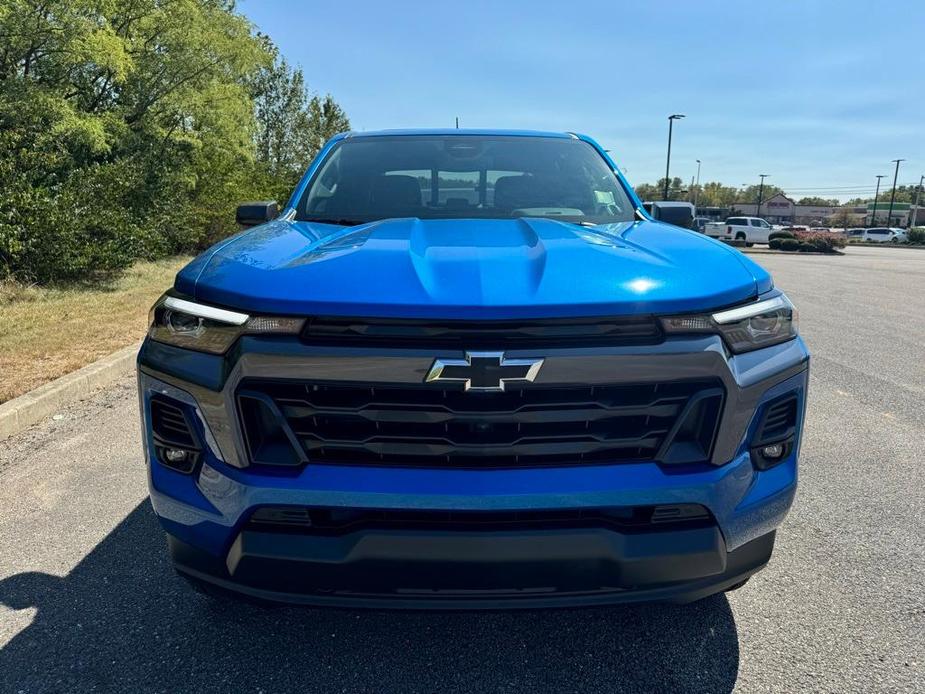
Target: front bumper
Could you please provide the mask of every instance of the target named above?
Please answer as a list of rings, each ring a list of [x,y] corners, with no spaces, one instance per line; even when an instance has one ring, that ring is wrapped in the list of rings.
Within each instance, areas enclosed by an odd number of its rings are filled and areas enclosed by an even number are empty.
[[[568,380],[585,373],[592,381],[716,376],[724,382],[726,399],[711,463],[670,467],[649,462],[537,469],[419,469],[309,464],[298,470],[277,471],[239,465],[243,454],[232,401],[236,386],[247,376],[296,378],[320,369],[331,378],[416,380],[435,355],[400,352],[363,360],[358,352],[331,354],[284,340],[243,339],[238,353],[227,360],[147,342],[139,356],[139,381],[152,504],[168,535],[174,560],[181,573],[259,598],[316,604],[412,607],[475,607],[597,604],[635,600],[693,600],[742,581],[768,561],[776,528],[783,520],[795,495],[800,437],[808,374],[808,355],[801,339],[734,358],[726,355],[717,337],[666,341],[657,347],[574,350],[547,356],[543,376]],[[710,511],[711,524],[694,530],[669,528],[637,533],[595,528],[523,531],[516,534],[378,530],[331,537],[253,532],[246,524],[253,510],[265,506],[488,511],[528,509],[581,509],[682,503],[699,504]],[[150,399],[159,394],[193,407],[206,449],[193,475],[177,473],[156,461],[150,428]],[[779,465],[761,472],[753,467],[747,446],[762,404],[792,391],[799,397],[800,418],[794,449]]]
[[[655,600],[684,603],[696,600],[741,582],[763,567],[769,560],[775,540],[773,531],[728,553],[717,526],[665,532],[625,533],[602,529],[582,529],[497,533],[455,532],[369,531],[334,537],[243,531],[237,535],[224,561],[169,535],[170,554],[180,574],[259,600],[325,606],[415,609],[467,609],[569,607]]]

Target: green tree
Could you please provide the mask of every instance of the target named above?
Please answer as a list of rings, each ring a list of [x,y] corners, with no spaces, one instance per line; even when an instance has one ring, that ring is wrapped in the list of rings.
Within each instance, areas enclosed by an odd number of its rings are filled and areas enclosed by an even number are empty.
[[[814,197],[802,197],[797,203],[798,205],[821,206],[837,206],[841,203],[836,199],[829,199],[818,197]]]
[[[279,58],[268,39],[255,34],[249,21],[235,12],[232,0],[5,0],[0,6],[0,273],[31,280],[91,279],[98,274],[119,270],[137,258],[157,256],[203,246],[235,230],[233,212],[237,200],[275,195],[286,185],[291,189],[298,166],[304,166],[323,134],[347,121],[333,100],[308,95],[301,72],[283,68],[291,83],[288,95],[304,118],[288,131],[286,122],[276,128],[295,145],[292,161],[279,159],[284,148],[274,143],[273,155],[261,148],[259,98],[254,87]]]
[[[644,183],[634,187],[638,197],[644,201],[660,201],[665,200],[664,194],[665,178],[663,177],[653,185]],[[679,201],[680,200],[687,200],[689,191],[684,186],[680,177],[673,177],[670,182],[669,187],[669,194],[667,200]]]
[[[731,186],[726,186],[719,182],[710,182],[701,185],[697,196],[698,206],[707,207],[728,207],[736,200],[737,189]]]
[[[759,190],[761,190],[761,197],[762,203],[775,195],[784,193],[783,189],[771,184],[765,183],[763,189],[757,184],[747,186],[738,190],[734,202],[748,204],[755,204],[758,200]]]
[[[254,91],[256,124],[256,155],[275,198],[279,200],[286,199],[311,161],[329,138],[336,134],[350,129],[349,120],[343,110],[330,95],[321,96],[309,92],[302,69],[294,69],[280,57],[274,47],[267,46],[274,57],[272,64],[263,69],[258,76]]]
[[[847,228],[851,226],[855,223],[855,218],[851,208],[846,206],[844,207],[839,207],[833,215],[829,219],[829,224],[834,227]]]

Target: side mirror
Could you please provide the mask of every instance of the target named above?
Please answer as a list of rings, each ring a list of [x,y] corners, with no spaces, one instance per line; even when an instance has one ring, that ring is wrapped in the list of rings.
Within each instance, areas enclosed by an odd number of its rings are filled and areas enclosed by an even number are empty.
[[[257,201],[243,203],[238,206],[236,212],[236,222],[243,227],[249,227],[259,225],[276,218],[279,211],[276,201]]]
[[[675,202],[653,202],[646,203],[648,210],[653,217],[659,221],[688,229],[692,228],[694,219],[694,207],[691,203]],[[650,210],[647,206],[651,205]]]

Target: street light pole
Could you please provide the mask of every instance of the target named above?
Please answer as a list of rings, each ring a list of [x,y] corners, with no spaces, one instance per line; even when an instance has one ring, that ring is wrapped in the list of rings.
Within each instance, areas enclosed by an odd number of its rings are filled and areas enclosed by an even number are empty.
[[[896,160],[892,160],[895,164],[894,179],[892,189],[891,199],[889,208],[887,224],[889,227],[892,223],[892,214],[895,197],[895,193],[898,174],[899,163],[906,160],[902,159],[898,159]]]
[[[908,228],[912,228],[917,222],[917,217],[919,198],[922,189],[923,181],[925,181],[925,175],[922,175],[917,187],[913,206],[910,218],[909,217]]]
[[[764,174],[760,174],[760,181],[756,211],[756,217],[760,217],[760,207],[762,200],[764,179],[770,175]]]
[[[669,123],[668,148],[667,152],[665,182],[664,187],[663,200],[667,201],[669,194],[669,181],[670,161],[673,125],[673,121],[684,118],[685,114],[673,114],[668,117]]]
[[[697,159],[696,161],[697,165],[696,186],[694,192],[694,198],[693,203],[696,211],[697,204],[699,195],[699,184],[701,165],[701,160]]]
[[[879,193],[880,182],[884,175],[876,175],[877,181],[874,204],[871,216],[870,227],[874,227],[876,222],[876,216]]]

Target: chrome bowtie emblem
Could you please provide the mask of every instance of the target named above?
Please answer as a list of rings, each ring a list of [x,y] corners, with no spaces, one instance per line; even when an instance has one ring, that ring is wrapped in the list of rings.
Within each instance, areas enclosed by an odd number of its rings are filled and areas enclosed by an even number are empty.
[[[436,359],[425,377],[425,382],[450,382],[463,383],[465,391],[504,391],[506,383],[534,381],[545,359],[504,359],[504,352],[466,352],[465,359]]]

